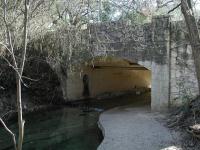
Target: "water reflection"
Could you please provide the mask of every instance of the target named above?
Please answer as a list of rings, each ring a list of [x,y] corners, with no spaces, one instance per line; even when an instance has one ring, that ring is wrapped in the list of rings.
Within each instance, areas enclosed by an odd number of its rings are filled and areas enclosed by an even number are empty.
[[[102,139],[101,132],[98,128],[97,124],[99,115],[100,115],[100,111],[91,111],[87,113],[83,112],[80,108],[74,108],[65,107],[61,108],[47,111],[43,111],[32,113],[25,115],[25,121],[26,119],[25,128],[25,137],[23,146],[23,150],[96,150]],[[150,93],[140,96],[134,96],[122,97],[104,100],[94,100],[90,105],[91,108],[96,108],[92,110],[95,110],[107,109],[111,108],[124,105],[132,105],[137,106],[146,104],[150,102]],[[0,129],[0,150],[8,150],[13,149],[11,137],[2,129]],[[17,125],[13,119],[9,126],[12,131],[17,131]]]
[[[25,133],[25,137],[23,147],[24,150],[55,150],[55,149],[60,150],[95,150],[101,141],[100,132],[97,126],[97,124],[99,113],[97,112],[91,112],[84,115],[79,115],[83,112],[79,109],[65,108],[54,110],[55,111],[42,112],[34,113],[26,115]],[[12,149],[12,143],[11,139],[4,130],[0,130],[0,150],[7,149]],[[16,131],[16,123],[9,126],[12,130]]]

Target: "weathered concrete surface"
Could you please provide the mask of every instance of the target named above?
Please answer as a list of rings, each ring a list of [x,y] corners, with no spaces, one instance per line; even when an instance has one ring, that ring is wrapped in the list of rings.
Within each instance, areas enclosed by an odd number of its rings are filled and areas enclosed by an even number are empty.
[[[100,117],[99,123],[104,135],[104,140],[98,148],[98,150],[182,150],[179,145],[180,141],[179,137],[179,133],[172,131],[165,127],[162,121],[164,115],[159,114],[150,112],[150,108],[137,108],[119,107],[121,108],[116,108],[109,111],[103,113]]]

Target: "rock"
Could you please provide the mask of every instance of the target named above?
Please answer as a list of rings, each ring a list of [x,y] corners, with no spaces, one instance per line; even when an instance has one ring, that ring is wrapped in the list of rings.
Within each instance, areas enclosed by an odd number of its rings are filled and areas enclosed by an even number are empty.
[[[162,149],[160,150],[182,150],[182,148],[179,148],[174,146],[170,146],[170,147]]]
[[[200,124],[194,124],[196,125],[189,126],[187,130],[190,134],[191,132],[191,134],[199,139],[200,139]]]

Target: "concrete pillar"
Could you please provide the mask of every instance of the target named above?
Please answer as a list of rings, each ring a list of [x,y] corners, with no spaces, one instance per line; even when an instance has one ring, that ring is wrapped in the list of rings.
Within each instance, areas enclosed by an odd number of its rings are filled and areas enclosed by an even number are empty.
[[[153,111],[165,111],[168,109],[169,105],[169,94],[170,96],[169,89],[169,75],[170,77],[169,70],[169,55],[170,45],[169,47],[170,41],[169,43],[170,31],[169,33],[170,21],[169,16],[159,16],[152,19],[152,33],[153,49],[152,54],[153,52],[152,69],[152,88],[151,107]]]
[[[159,64],[153,62],[152,65],[152,84],[151,93],[152,91],[151,98],[151,107],[153,111],[166,111],[168,109],[169,103],[169,78],[168,74],[169,70],[168,71],[168,66],[167,64],[163,65],[159,65]]]

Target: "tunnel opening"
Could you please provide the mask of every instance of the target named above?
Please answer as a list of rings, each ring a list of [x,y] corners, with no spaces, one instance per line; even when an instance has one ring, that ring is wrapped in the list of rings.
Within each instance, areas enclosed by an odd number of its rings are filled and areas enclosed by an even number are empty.
[[[137,99],[133,98],[144,94],[149,95],[145,99],[145,103],[149,105],[151,104],[151,71],[137,63],[125,59],[113,57],[105,57],[97,57],[84,63],[81,67],[79,74],[75,75],[73,73],[73,78],[77,78],[79,75],[79,82],[74,83],[75,79],[71,79],[71,84],[69,83],[71,86],[73,80],[74,89],[71,87],[68,92],[69,96],[74,97],[74,99],[86,99],[90,98],[91,99],[102,100],[106,100],[116,98],[120,98],[121,100],[125,97],[130,99],[132,97],[133,101]],[[77,95],[78,97],[74,96]]]

